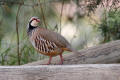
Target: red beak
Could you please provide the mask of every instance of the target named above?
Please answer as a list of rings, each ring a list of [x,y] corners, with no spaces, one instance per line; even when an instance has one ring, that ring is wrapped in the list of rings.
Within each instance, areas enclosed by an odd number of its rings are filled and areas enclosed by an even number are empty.
[[[36,19],[37,22],[40,22],[40,19]]]

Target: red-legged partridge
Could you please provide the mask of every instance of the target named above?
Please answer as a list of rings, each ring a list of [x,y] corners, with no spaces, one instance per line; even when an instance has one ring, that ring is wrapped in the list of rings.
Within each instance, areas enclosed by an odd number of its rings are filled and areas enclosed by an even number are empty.
[[[32,17],[29,22],[28,26],[27,33],[29,37],[29,39],[32,44],[37,51],[42,54],[45,55],[49,56],[49,60],[47,64],[50,64],[53,56],[61,55],[60,56],[61,61],[60,64],[63,64],[63,59],[62,55],[63,51],[73,51],[70,44],[69,43],[64,37],[57,33],[52,31],[45,28],[39,27],[38,24],[40,21],[41,20],[37,17]]]

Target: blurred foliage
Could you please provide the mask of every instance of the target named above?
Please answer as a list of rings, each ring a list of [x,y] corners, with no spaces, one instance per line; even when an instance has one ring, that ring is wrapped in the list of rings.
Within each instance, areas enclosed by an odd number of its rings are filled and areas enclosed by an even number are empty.
[[[108,42],[108,41],[120,39],[120,11],[112,11],[106,12],[105,10],[104,17],[102,19],[100,24],[99,25],[99,31],[100,29],[104,38],[103,42]]]

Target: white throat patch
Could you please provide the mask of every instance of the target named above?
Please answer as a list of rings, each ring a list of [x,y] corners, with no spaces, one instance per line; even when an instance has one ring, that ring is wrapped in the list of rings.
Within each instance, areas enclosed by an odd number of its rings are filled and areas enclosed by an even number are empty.
[[[34,20],[31,22],[31,26],[38,26],[38,22],[35,20]]]

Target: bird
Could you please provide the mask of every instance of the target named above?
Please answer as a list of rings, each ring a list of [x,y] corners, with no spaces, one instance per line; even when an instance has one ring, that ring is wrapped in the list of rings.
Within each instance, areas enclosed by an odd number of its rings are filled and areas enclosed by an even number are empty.
[[[58,64],[63,64],[64,59],[63,58],[62,54],[64,51],[68,51],[72,52],[75,51],[71,46],[71,44],[60,34],[51,30],[38,26],[38,23],[41,23],[40,19],[37,17],[31,17],[31,18],[28,23],[27,30],[27,34],[29,38],[30,41],[35,49],[36,50],[40,53],[44,55],[49,56],[49,59],[47,65],[51,64],[52,57],[59,55],[60,57],[60,63]]]

